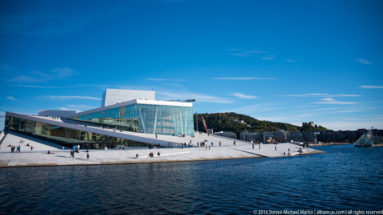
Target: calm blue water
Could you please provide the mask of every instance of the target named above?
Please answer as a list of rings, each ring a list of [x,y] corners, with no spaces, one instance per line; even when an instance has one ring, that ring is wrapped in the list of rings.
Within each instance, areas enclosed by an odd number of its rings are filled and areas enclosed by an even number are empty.
[[[0,168],[0,214],[81,214],[85,213],[112,214],[128,213],[133,214],[197,214],[205,213],[220,214],[238,213],[251,214],[254,209],[367,209],[383,210],[383,148],[355,148],[350,145],[317,147],[328,152],[324,154],[272,159],[249,159],[197,162],[150,164],[93,166],[57,167]]]

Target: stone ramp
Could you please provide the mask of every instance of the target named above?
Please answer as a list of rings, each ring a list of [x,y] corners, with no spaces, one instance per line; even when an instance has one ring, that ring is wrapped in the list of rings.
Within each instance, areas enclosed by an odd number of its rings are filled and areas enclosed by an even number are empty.
[[[12,145],[16,147],[19,145],[21,146],[21,152],[31,152],[31,145],[33,148],[32,152],[37,151],[43,151],[45,152],[49,150],[58,150],[63,148],[59,145],[51,142],[42,140],[25,135],[19,133],[13,132],[8,132],[6,135],[0,148],[0,152],[10,152],[11,150],[10,146],[8,145]],[[26,145],[29,144],[29,146]]]
[[[84,165],[107,164],[129,164],[145,163],[199,161],[208,160],[233,159],[249,158],[272,157],[290,157],[282,154],[290,148],[291,156],[298,155],[296,152],[298,146],[288,143],[284,144],[278,144],[276,152],[273,144],[266,145],[261,145],[261,149],[257,148],[252,149],[251,145],[237,146],[214,146],[209,149],[204,147],[178,148],[155,148],[151,149],[145,148],[129,148],[125,150],[114,149],[112,150],[89,150],[90,159],[86,157],[87,153],[83,150],[80,150],[80,153],[75,153],[75,158],[71,158],[70,154],[70,150],[64,150],[60,149],[52,150],[53,154],[47,154],[46,151],[35,151],[31,152],[26,150],[20,153],[0,152],[0,167],[21,166],[49,166],[72,165]],[[312,149],[305,149],[301,155],[317,153],[324,153],[320,151]],[[148,156],[152,151],[153,157]],[[138,154],[138,159],[135,158]]]

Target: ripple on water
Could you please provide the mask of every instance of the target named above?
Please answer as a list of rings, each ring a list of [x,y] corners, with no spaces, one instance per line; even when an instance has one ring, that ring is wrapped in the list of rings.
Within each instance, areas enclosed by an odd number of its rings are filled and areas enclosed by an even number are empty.
[[[330,146],[319,148],[330,152],[325,154],[273,159],[246,159],[199,162],[166,163],[131,165],[86,166],[60,167],[6,168],[0,170],[0,211],[10,214],[67,214],[98,213],[119,214],[123,213],[136,214],[209,214],[251,213],[255,209],[307,209],[311,208],[324,209],[342,209],[355,208],[382,209],[383,195],[383,148],[377,148],[373,150],[357,149],[350,146]]]

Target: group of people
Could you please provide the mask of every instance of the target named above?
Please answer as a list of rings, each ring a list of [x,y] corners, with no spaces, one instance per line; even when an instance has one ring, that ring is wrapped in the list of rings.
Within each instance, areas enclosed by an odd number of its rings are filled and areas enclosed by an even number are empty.
[[[17,147],[13,145],[9,145],[7,146],[11,148],[11,151],[12,153],[15,152],[15,151],[20,153],[21,151],[21,146],[24,142],[25,141],[21,139],[19,142],[19,145]],[[31,151],[33,150],[33,146],[30,146],[28,143],[26,146],[30,147]]]
[[[154,153],[152,152],[150,152],[149,154],[149,158],[150,156],[151,158],[154,157]],[[160,156],[160,152],[159,153],[158,151],[157,156]],[[138,159],[138,154],[136,154],[136,159]]]
[[[73,146],[75,147],[70,151],[70,156],[71,158],[75,158],[75,152],[79,153],[80,152],[79,149],[81,147],[77,146],[79,147],[75,146],[77,147]],[[87,155],[86,156],[88,160],[90,157],[88,148],[86,151]]]
[[[14,145],[10,145],[12,154],[14,151],[15,153],[15,148],[17,153],[18,151],[20,154],[21,151],[21,147],[19,144],[16,148]]]

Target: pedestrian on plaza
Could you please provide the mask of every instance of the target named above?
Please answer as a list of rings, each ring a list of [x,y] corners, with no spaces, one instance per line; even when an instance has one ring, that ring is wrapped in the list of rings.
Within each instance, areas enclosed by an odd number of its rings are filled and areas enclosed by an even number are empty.
[[[210,151],[211,146],[210,148],[210,145],[208,147]]]
[[[252,148],[254,151],[254,143],[252,143]]]
[[[137,153],[136,155],[136,159],[138,159],[139,155]]]
[[[277,146],[275,146],[275,151],[277,151]]]
[[[259,143],[259,151],[261,148],[261,143]]]
[[[221,146],[221,141],[219,141],[219,146]]]

